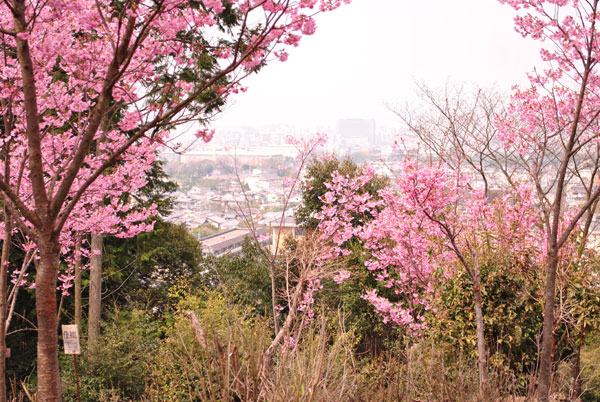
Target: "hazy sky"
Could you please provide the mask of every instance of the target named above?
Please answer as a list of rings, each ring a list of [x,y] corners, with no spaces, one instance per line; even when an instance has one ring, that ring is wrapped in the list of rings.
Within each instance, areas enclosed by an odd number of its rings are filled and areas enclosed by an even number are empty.
[[[274,62],[246,82],[249,89],[246,93],[235,96],[227,109],[214,124],[217,129],[247,125],[260,126],[287,123],[307,128],[322,125],[334,126],[338,118],[375,118],[380,125],[394,126],[394,115],[386,109],[384,103],[404,103],[413,97],[415,79],[434,87],[441,86],[449,80],[456,84],[466,83],[489,86],[508,92],[512,84],[524,81],[526,72],[531,70],[538,57],[538,44],[517,34],[513,27],[514,10],[493,0],[353,0],[352,4],[344,6],[334,12],[320,15],[317,19],[318,30],[313,36],[304,38],[298,48],[291,49],[289,60],[284,63]]]

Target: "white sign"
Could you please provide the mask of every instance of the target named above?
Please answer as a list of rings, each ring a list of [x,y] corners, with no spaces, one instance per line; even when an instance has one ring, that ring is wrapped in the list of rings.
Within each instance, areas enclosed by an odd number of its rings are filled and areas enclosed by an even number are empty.
[[[62,333],[64,348],[64,354],[80,354],[79,334],[77,325],[62,325]]]

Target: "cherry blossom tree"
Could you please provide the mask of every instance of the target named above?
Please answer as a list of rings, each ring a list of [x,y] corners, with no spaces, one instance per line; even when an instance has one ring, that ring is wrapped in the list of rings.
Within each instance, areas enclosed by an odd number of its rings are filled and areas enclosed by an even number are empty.
[[[515,21],[517,31],[544,44],[540,54],[547,67],[542,71],[536,70],[528,75],[530,83],[527,87],[517,87],[513,93],[507,116],[498,118],[499,136],[508,147],[518,151],[520,165],[534,183],[546,233],[546,284],[544,294],[544,318],[538,387],[538,400],[548,402],[552,376],[554,332],[557,324],[555,315],[557,270],[561,251],[582,219],[586,220],[584,227],[587,233],[600,196],[600,187],[597,181],[600,151],[598,140],[600,129],[600,96],[598,90],[600,77],[598,67],[600,44],[596,25],[599,19],[598,0],[584,1],[572,0],[499,0],[517,10]],[[583,191],[583,201],[567,204],[568,191],[580,187]]]
[[[134,159],[148,147],[165,142],[174,126],[194,122],[205,126],[230,94],[244,90],[241,83],[244,78],[257,71],[269,60],[288,58],[286,49],[297,45],[302,36],[315,32],[314,13],[338,8],[342,0],[200,0],[107,1],[103,0],[66,1],[4,0],[0,3],[0,26],[2,62],[0,77],[0,94],[3,119],[2,141],[5,169],[0,176],[0,194],[7,217],[35,243],[40,252],[35,281],[38,334],[38,400],[43,401],[60,401],[57,346],[56,292],[62,237],[71,214],[97,183],[106,182],[118,190],[119,183],[112,174],[122,160]],[[196,136],[208,140],[212,134],[209,129],[201,129]]]
[[[523,148],[507,144],[504,136],[506,129],[499,122],[515,119],[514,108],[506,110],[502,96],[488,89],[467,90],[468,87],[447,86],[441,90],[434,90],[422,84],[418,84],[417,92],[424,104],[419,108],[393,109],[405,124],[406,129],[419,138],[421,147],[427,157],[442,161],[452,170],[463,170],[472,173],[489,197],[502,189],[511,188],[517,192],[522,181],[539,184],[535,187],[537,202],[532,206],[542,218],[548,203],[539,202],[539,198],[547,200],[552,187],[552,166],[557,164],[557,154],[553,147],[543,150],[539,147],[537,152],[524,152]],[[584,334],[582,320],[573,318],[573,314],[578,315],[582,309],[574,308],[568,295],[577,294],[583,283],[594,282],[589,261],[594,254],[589,245],[598,198],[575,226],[567,242],[560,249],[556,290],[561,296],[555,306],[554,333],[575,333]],[[560,224],[566,227],[579,208],[593,197],[594,184],[600,168],[600,154],[597,147],[589,146],[577,158],[569,170],[567,180],[570,196],[569,205],[562,205],[564,217]],[[579,395],[578,386],[580,374],[578,350],[583,338],[578,338],[571,346],[576,352],[572,359],[574,384],[572,395]],[[564,336],[552,344],[555,356],[564,343]],[[544,275],[546,263],[545,257],[539,264],[540,275]],[[594,294],[594,288],[585,284],[588,294]],[[531,168],[545,163],[546,169]],[[580,204],[573,202],[572,195],[577,196]],[[539,295],[540,303],[543,304],[543,295]],[[549,248],[545,244],[544,252]]]
[[[503,198],[488,199],[483,190],[473,189],[459,171],[442,166],[419,167],[414,160],[406,159],[393,188],[389,187],[379,192],[381,200],[375,202],[370,195],[357,191],[372,178],[373,171],[368,169],[357,179],[334,175],[329,185],[330,191],[323,196],[324,208],[318,216],[323,239],[331,243],[331,256],[335,257],[350,253],[344,246],[351,238],[359,238],[370,253],[365,265],[385,286],[394,290],[400,298],[396,302],[368,290],[364,297],[371,303],[384,319],[418,334],[428,327],[423,313],[431,308],[431,299],[440,276],[448,278],[461,269],[467,273],[473,285],[474,310],[477,330],[477,349],[480,377],[480,395],[483,400],[490,399],[484,331],[483,302],[480,274],[481,266],[501,257],[511,265],[541,253],[537,223],[539,219],[534,205],[535,199],[530,188],[520,187],[518,192],[508,191]],[[351,224],[358,219],[362,225]]]
[[[121,237],[132,237],[142,232],[153,229],[148,219],[156,213],[156,207],[151,205],[133,210],[123,199],[123,194],[134,192],[142,186],[156,156],[156,145],[147,148],[134,158],[122,160],[120,166],[113,173],[112,181],[98,181],[85,195],[73,211],[66,223],[60,238],[61,247],[60,252],[61,258],[69,267],[58,275],[58,288],[61,293],[61,300],[70,294],[76,278],[85,267],[81,265],[81,254],[93,260],[93,250],[81,249],[81,234],[92,233],[99,231]],[[27,235],[21,232],[16,237],[11,220],[4,221],[2,260],[6,261],[4,266],[3,278],[10,276],[11,287],[4,285],[1,289],[0,298],[6,305],[0,325],[0,335],[4,346],[5,334],[9,329],[20,288],[35,288],[35,282],[29,280],[30,267],[39,261],[39,249]],[[13,242],[25,252],[24,261],[13,269],[8,260]],[[5,368],[0,366],[0,389],[5,389]],[[81,310],[80,289],[77,289],[75,297],[79,296],[79,308]],[[62,313],[59,306],[58,317]]]

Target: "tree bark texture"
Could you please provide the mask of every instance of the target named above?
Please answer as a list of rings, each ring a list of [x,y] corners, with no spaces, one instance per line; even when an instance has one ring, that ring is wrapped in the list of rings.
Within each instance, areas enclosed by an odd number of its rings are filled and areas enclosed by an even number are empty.
[[[548,402],[550,390],[552,374],[553,358],[552,354],[554,341],[554,316],[555,294],[556,273],[558,261],[558,253],[556,249],[551,247],[548,252],[548,262],[546,284],[544,294],[543,329],[542,336],[542,349],[540,353],[540,368],[538,390],[538,402]]]
[[[579,401],[582,393],[581,380],[581,348],[583,343],[584,335],[584,329],[582,325],[579,340],[575,354],[572,369],[572,373],[573,383],[570,398],[573,401]]]
[[[10,216],[4,207],[4,224],[5,226],[2,247],[2,252],[0,260],[0,402],[4,402],[7,400],[6,381],[6,326],[8,306],[8,289],[7,276],[11,239],[12,226]]]
[[[487,401],[491,399],[490,392],[489,381],[487,369],[487,359],[485,343],[484,324],[482,308],[482,303],[481,288],[479,274],[477,273],[474,279],[473,296],[474,294],[474,305],[476,322],[477,342],[478,361],[479,375],[479,387],[480,397],[482,401]]]
[[[60,249],[58,239],[42,233],[38,241],[40,257],[36,278],[36,304],[38,332],[37,347],[38,402],[61,402],[58,358],[58,334],[57,301],[56,291],[59,266]]]
[[[103,242],[102,235],[92,234],[91,237],[90,276],[89,299],[88,330],[88,350],[90,354],[90,358],[92,358],[99,341],[100,335],[100,322],[101,300],[102,276],[102,250]]]
[[[82,287],[81,276],[81,237],[76,235],[75,255],[74,278],[74,321],[78,328],[80,337],[82,336],[81,329],[82,305],[82,292],[81,285]]]

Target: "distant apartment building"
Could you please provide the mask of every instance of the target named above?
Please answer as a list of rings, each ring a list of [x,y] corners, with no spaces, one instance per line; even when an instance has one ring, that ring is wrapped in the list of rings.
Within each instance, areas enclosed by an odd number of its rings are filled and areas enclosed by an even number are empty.
[[[242,246],[246,238],[253,237],[251,230],[247,229],[231,229],[224,232],[204,237],[198,240],[202,243],[202,252],[205,256],[209,255],[220,256],[227,254],[241,254],[242,250]],[[260,228],[256,230],[256,236],[259,240],[262,246],[268,246],[270,239],[268,238],[269,230],[266,228]]]
[[[187,152],[180,157],[179,161],[183,164],[204,161],[212,161],[228,165],[232,165],[234,161],[240,166],[244,164],[248,164],[258,166],[270,161],[274,158],[284,158],[288,157],[292,158],[296,156],[297,152],[296,146],[288,145],[282,145],[278,146],[268,146],[256,147],[236,148],[228,150],[222,149],[218,149],[194,150]]]
[[[286,238],[291,237],[293,238],[300,237],[304,234],[304,229],[297,225],[294,217],[285,216],[283,220],[281,218],[272,220],[269,223],[269,230],[271,238],[271,243],[272,251],[274,251],[283,247]]]

